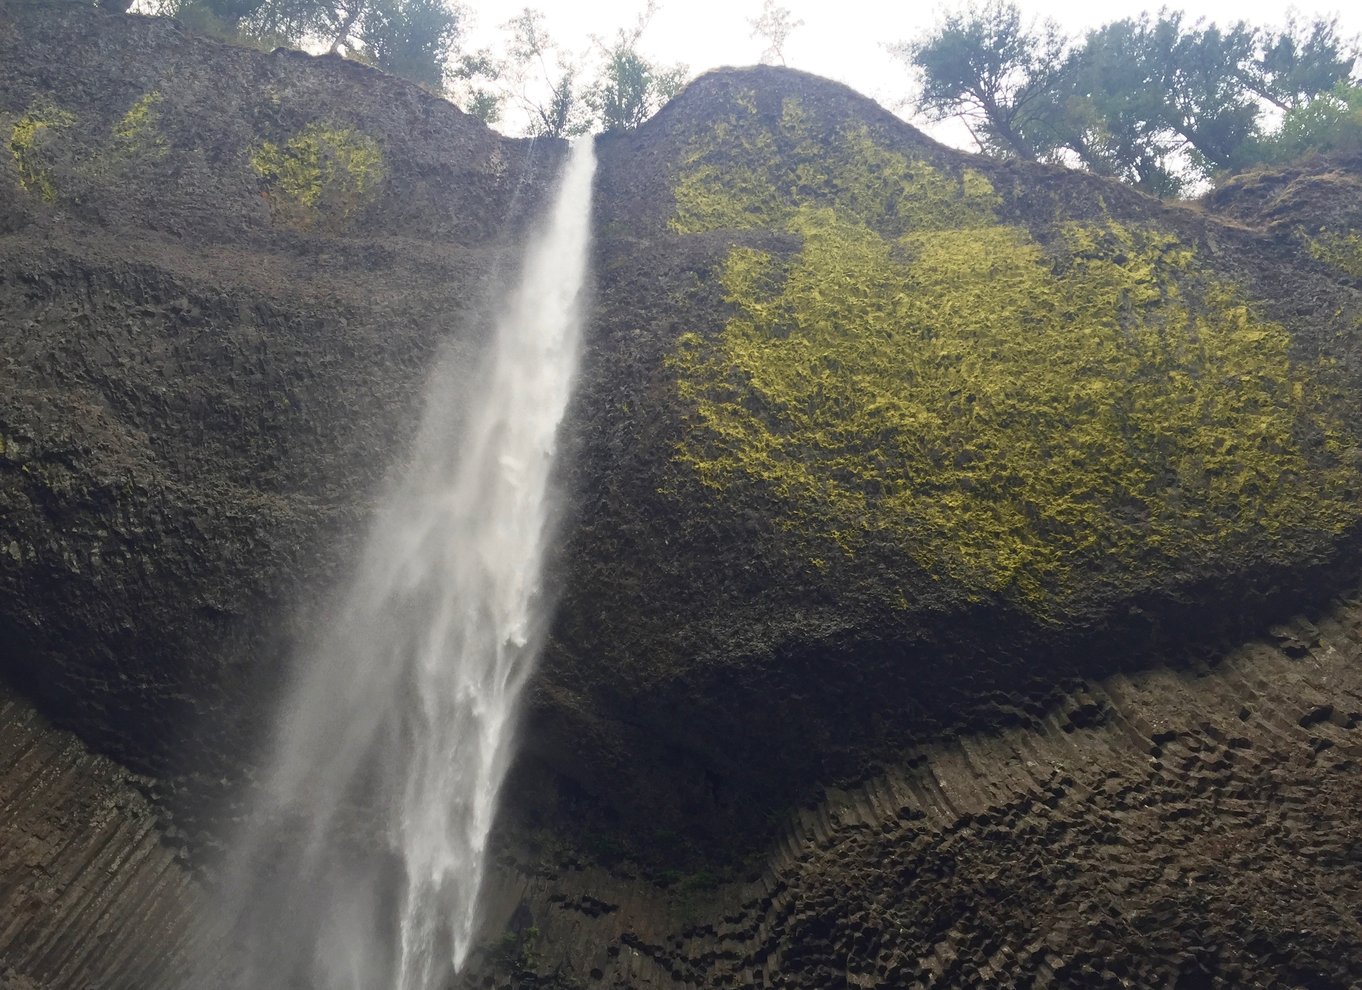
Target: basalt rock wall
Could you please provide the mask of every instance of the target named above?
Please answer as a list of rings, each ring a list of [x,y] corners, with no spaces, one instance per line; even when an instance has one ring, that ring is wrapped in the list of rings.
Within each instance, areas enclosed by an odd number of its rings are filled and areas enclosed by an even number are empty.
[[[560,603],[550,648],[532,691],[510,810],[519,830],[561,835],[603,861],[643,860],[652,870],[722,868],[761,850],[790,806],[953,731],[1022,724],[1081,679],[1188,653],[1329,592],[1354,565],[1362,472],[1356,162],[1320,162],[1230,185],[1205,204],[1163,204],[1109,182],[1056,168],[984,161],[943,148],[848,89],[798,72],[769,68],[708,73],[638,132],[600,138],[593,304],[580,386],[563,442],[569,526],[552,574]],[[0,10],[0,402],[4,673],[87,740],[181,794],[166,804],[206,843],[185,809],[207,807],[239,779],[292,651],[318,621],[412,428],[430,363],[448,359],[472,372],[497,294],[562,159],[562,143],[508,140],[420,89],[341,59],[250,51],[192,37],[168,20],[110,15],[78,4],[40,4]]]
[[[240,49],[189,36],[169,20],[108,15],[78,4],[49,4],[0,10],[0,98],[5,144],[0,160],[0,330],[4,337],[3,438],[3,669],[61,721],[107,752],[168,782],[196,771],[223,782],[243,767],[300,631],[325,615],[321,605],[362,535],[373,501],[414,426],[428,369],[442,359],[472,373],[499,286],[556,170],[561,147],[501,138],[445,102],[349,61]]]

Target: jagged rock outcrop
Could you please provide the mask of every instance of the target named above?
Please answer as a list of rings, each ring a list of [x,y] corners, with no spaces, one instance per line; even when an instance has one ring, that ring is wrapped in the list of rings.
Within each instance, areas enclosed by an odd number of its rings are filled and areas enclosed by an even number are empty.
[[[1274,792],[1267,762],[1239,761],[1228,778],[1139,779],[1153,737],[1141,730],[1081,781],[1010,784],[931,825],[868,818],[875,840],[795,852],[806,895],[766,904],[694,896],[694,931],[670,918],[676,877],[726,878],[759,861],[791,809],[894,768],[957,733],[1009,732],[1001,750],[1051,746],[1045,722],[1126,671],[1185,660],[1328,596],[1356,573],[1362,482],[1362,311],[1357,162],[1319,161],[1231,181],[1203,204],[1163,204],[1103,180],[1056,168],[990,162],[945,149],[846,88],[795,71],[768,68],[708,73],[638,132],[599,139],[594,305],[577,399],[564,442],[570,521],[554,578],[562,596],[550,648],[532,693],[504,836],[509,906],[545,834],[597,867],[636,870],[642,919],[544,963],[646,983],[652,966],[698,984],[826,985],[847,953],[869,960],[847,983],[969,985],[1003,966],[1079,986],[1107,943],[1154,960],[1129,980],[1175,979],[1194,932],[1237,946],[1234,965],[1266,985],[1316,958],[1289,940],[1251,951],[1252,932],[1192,924],[1196,906],[1142,871],[1160,855],[1175,872],[1203,864],[1121,794],[1167,792],[1197,820],[1241,790],[1299,803],[1325,780],[1355,781],[1355,767],[1321,758]],[[0,9],[0,672],[93,747],[147,773],[175,837],[206,854],[294,649],[325,612],[389,467],[407,443],[426,370],[436,359],[471,368],[499,289],[562,157],[561,143],[508,140],[419,89],[341,59],[249,51],[191,37],[171,22],[51,2]],[[1094,941],[1082,960],[1024,921],[1033,917],[1081,945],[1074,916],[1036,909],[1064,885],[1042,866],[1119,820],[1132,823],[1128,870],[1148,881],[1130,911],[1186,928],[1179,942]],[[946,872],[951,861],[1025,892],[998,939],[903,900],[903,877]],[[580,903],[596,918],[613,895],[567,893],[574,876],[526,881],[526,910]],[[1010,874],[977,842],[976,817],[1020,837]],[[1339,734],[1352,730],[1354,688],[1340,680],[1323,691]],[[987,915],[987,883],[970,881],[952,902],[971,919]],[[1353,840],[1346,819],[1323,816],[1330,856]],[[856,877],[876,904],[841,899],[831,886]],[[1312,931],[1356,948],[1356,932],[1318,920]],[[741,946],[711,945],[731,908]],[[1213,911],[1249,903],[1248,887],[1230,886]],[[1345,968],[1310,970],[1328,987],[1357,975]],[[1229,695],[1186,684],[1192,707]],[[892,921],[907,941],[875,941]],[[1105,725],[1126,716],[1093,701]]]

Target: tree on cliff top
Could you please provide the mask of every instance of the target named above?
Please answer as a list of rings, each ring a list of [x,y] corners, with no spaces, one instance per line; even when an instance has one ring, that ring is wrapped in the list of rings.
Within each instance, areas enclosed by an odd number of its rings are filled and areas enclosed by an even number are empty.
[[[503,27],[512,35],[496,71],[503,99],[522,108],[527,117],[526,130],[535,137],[571,137],[598,128],[608,131],[633,129],[654,113],[679,87],[685,76],[685,67],[662,67],[640,53],[640,40],[657,8],[655,2],[649,2],[631,28],[621,29],[610,42],[595,37],[591,48],[576,57],[548,34],[541,11],[527,7]]]
[[[650,117],[679,90],[688,72],[684,65],[665,67],[649,60],[640,53],[639,46],[643,34],[657,9],[656,0],[649,0],[632,28],[619,30],[615,39],[609,45],[597,39],[596,45],[603,57],[597,78],[587,94],[587,101],[604,131],[609,132],[634,129]]]
[[[1053,24],[1027,27],[1011,0],[990,0],[983,6],[969,6],[948,14],[936,30],[917,40],[891,47],[921,78],[920,110],[931,119],[958,117],[967,122],[982,152],[1002,157],[1049,158],[1122,179],[1159,194],[1177,193],[1188,184],[1280,154],[1286,145],[1273,139],[1271,106],[1284,115],[1281,132],[1301,137],[1347,122],[1347,91],[1358,52],[1355,44],[1339,37],[1336,21],[1320,17],[1306,24],[1292,19],[1279,31],[1255,28],[1241,21],[1224,28],[1171,11],[1117,21],[1090,32],[1079,43],[1063,36]],[[1322,99],[1320,114],[1305,109]]]
[[[441,0],[373,0],[360,25],[358,41],[365,55],[379,68],[438,90],[443,89],[449,76],[449,68],[459,40],[461,10]]]
[[[964,121],[982,150],[1001,156],[1035,160],[1049,149],[1056,107],[1054,99],[1067,66],[1067,41],[1053,22],[1025,26],[1019,8],[1008,0],[988,0],[982,7],[972,5],[946,15],[940,26],[921,40],[891,46],[891,51],[917,70],[923,84],[919,106],[929,118],[939,120],[954,117]]]
[[[767,44],[760,57],[761,63],[776,63],[785,66],[784,46],[790,35],[797,29],[804,24],[803,20],[792,18],[790,10],[777,4],[775,0],[765,0],[760,14],[748,22],[752,28],[751,37],[763,39]]]
[[[362,61],[446,95],[489,124],[499,118],[505,105],[519,105],[528,117],[526,129],[531,136],[570,137],[599,127],[607,131],[628,130],[641,124],[678,90],[688,74],[684,66],[663,66],[642,54],[640,40],[657,9],[656,0],[649,0],[632,27],[619,30],[609,43],[594,37],[592,49],[576,58],[547,34],[543,12],[527,7],[503,26],[509,37],[501,53],[460,50],[467,10],[456,0],[145,0],[159,13],[176,17],[192,29],[264,49],[280,46],[322,48]]]
[[[1254,55],[1256,32],[1240,22],[1223,31],[1213,24],[1185,24],[1180,13],[1163,13],[1159,18],[1124,19],[1089,33],[1083,45],[1073,53],[1062,102],[1066,112],[1062,144],[1090,170],[1123,179],[1155,193],[1176,193],[1190,176],[1205,176],[1235,166],[1246,142],[1257,132],[1258,103],[1242,82],[1242,73]]]
[[[546,32],[542,11],[527,7],[504,26],[512,35],[502,76],[509,86],[508,97],[526,112],[528,133],[535,137],[570,137],[590,130],[590,119],[581,97],[578,63]]]
[[[1245,83],[1252,92],[1285,112],[1297,109],[1322,95],[1329,94],[1350,78],[1358,55],[1356,44],[1340,37],[1337,18],[1319,18],[1304,23],[1291,14],[1280,32],[1259,32],[1259,50],[1244,76]]]
[[[465,11],[459,4],[438,0],[158,0],[155,11],[176,18],[195,30],[262,48],[316,46],[352,57],[435,90],[441,90],[451,75]]]

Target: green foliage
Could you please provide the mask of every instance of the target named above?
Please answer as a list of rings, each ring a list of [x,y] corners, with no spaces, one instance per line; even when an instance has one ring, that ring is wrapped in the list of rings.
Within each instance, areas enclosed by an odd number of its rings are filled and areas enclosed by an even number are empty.
[[[266,140],[252,157],[252,166],[263,181],[265,191],[275,209],[288,219],[308,226],[319,217],[333,223],[346,219],[371,199],[384,176],[382,150],[375,139],[355,129],[315,122],[280,146]]]
[[[59,132],[75,123],[75,116],[47,98],[36,99],[12,127],[9,146],[23,188],[40,196],[47,202],[55,202],[58,194],[51,167],[49,146]]]
[[[632,30],[621,29],[613,43],[602,47],[604,60],[600,73],[587,94],[587,101],[604,131],[609,132],[632,130],[649,118],[680,89],[688,72],[684,66],[662,67],[644,57],[638,49],[641,37],[656,9],[655,0],[650,0]]]
[[[633,130],[654,114],[680,87],[685,75],[684,67],[661,69],[630,47],[618,45],[608,53],[601,76],[587,98],[605,132]]]
[[[1045,149],[1035,138],[1055,126],[1049,119],[1060,111],[1052,96],[1058,89],[1066,64],[1067,41],[1052,21],[1039,26],[1024,26],[1019,8],[1008,0],[987,0],[982,7],[972,5],[946,14],[941,24],[922,40],[890,47],[892,51],[918,71],[922,84],[920,108],[932,118],[960,117],[970,125],[982,150],[1001,156],[1033,160]]]
[[[531,136],[556,138],[576,136],[590,130],[591,122],[587,109],[581,98],[578,66],[545,31],[542,12],[526,7],[505,26],[512,32],[507,68],[501,74],[511,86],[511,98],[523,108],[528,118],[528,132]]]
[[[192,31],[224,40],[231,43],[268,51],[280,46],[299,47],[308,32],[313,13],[310,0],[170,0],[152,0],[151,7],[157,13],[175,18]]]
[[[1058,101],[1066,109],[1056,134],[1058,144],[1094,171],[1123,179],[1157,194],[1176,193],[1189,182],[1235,165],[1257,132],[1260,104],[1245,82],[1256,53],[1257,34],[1241,21],[1223,30],[1213,24],[1185,23],[1182,13],[1164,11],[1155,19],[1147,15],[1115,22],[1089,33],[1081,47],[1073,52]]]
[[[502,114],[503,99],[497,94],[487,89],[479,89],[471,93],[464,106],[465,111],[490,126],[498,122]]]
[[[506,100],[505,94],[499,90],[498,84],[505,67],[494,57],[489,49],[481,49],[474,52],[465,52],[459,56],[448,74],[452,85],[447,91],[447,96],[467,112],[490,126],[500,120]]]
[[[1073,154],[1089,171],[1126,181],[1156,195],[1175,195],[1183,185],[1177,154],[1181,142],[1167,125],[1163,70],[1148,57],[1149,22],[1126,19],[1090,32],[1081,49],[1071,55],[1066,88],[1056,97],[1066,110],[1056,143]]]
[[[1254,50],[1254,31],[1241,21],[1223,30],[1213,24],[1184,25],[1180,14],[1164,14],[1151,24],[1143,20],[1135,36],[1137,43],[1127,54],[1145,62],[1147,74],[1163,82],[1165,89],[1162,124],[1189,144],[1203,173],[1234,166],[1239,149],[1253,136],[1260,108],[1243,84],[1244,67],[1252,62]]]
[[[684,334],[671,360],[679,393],[694,417],[676,458],[720,499],[769,503],[812,560],[860,552],[869,542],[900,547],[924,571],[978,596],[1000,594],[1044,619],[1054,603],[1135,574],[1168,574],[1233,546],[1269,547],[1303,533],[1341,530],[1359,517],[1356,471],[1339,458],[1348,445],[1321,367],[1293,365],[1287,331],[1257,316],[1168,233],[1116,225],[1064,227],[1061,243],[1046,250],[1024,229],[997,220],[997,195],[980,174],[952,174],[875,146],[866,134],[851,128],[837,140],[818,175],[816,160],[750,159],[750,172],[732,179],[706,167],[703,148],[678,186],[677,229],[695,232],[750,217],[799,235],[803,246],[792,259],[742,247],[728,255],[721,282],[734,314],[717,337]],[[814,139],[789,107],[782,126],[747,139],[757,151]],[[880,180],[886,169],[896,190],[882,200]],[[789,168],[802,168],[805,181],[790,189]]]
[[[440,92],[451,69],[461,28],[463,7],[445,0],[151,0],[157,12],[175,17],[191,29],[235,43],[268,50],[281,46],[294,47],[326,45],[331,52],[342,53]]]
[[[592,104],[606,132],[635,129],[655,111],[650,98],[653,85],[650,66],[637,52],[630,50],[611,51],[606,63],[602,79],[591,95]]]
[[[637,126],[678,90],[685,76],[684,67],[662,68],[642,55],[638,44],[656,7],[650,0],[632,28],[619,30],[610,44],[593,37],[594,51],[577,58],[546,32],[543,12],[527,6],[502,26],[511,35],[501,59],[486,51],[461,59],[453,77],[457,80],[455,99],[471,112],[485,118],[500,116],[503,105],[518,106],[525,114],[525,130],[532,137],[571,138],[598,128],[621,130]]]
[[[1241,21],[1224,28],[1168,10],[1110,23],[1088,33],[1079,44],[1063,36],[1053,24],[1025,27],[1017,7],[1006,0],[988,0],[947,14],[939,28],[917,40],[892,47],[922,78],[921,110],[930,117],[958,116],[969,124],[982,151],[1001,157],[1043,158],[1069,163],[1130,182],[1156,194],[1173,194],[1222,172],[1264,160],[1332,132],[1341,105],[1336,87],[1348,87],[1358,51],[1338,36],[1336,21],[1320,18],[1307,22],[1289,20],[1281,31],[1258,30]],[[1283,142],[1269,137],[1265,111],[1270,104],[1288,115]],[[1318,113],[1306,109],[1324,100]]]
[[[1320,17],[1303,23],[1290,14],[1283,28],[1276,32],[1258,32],[1259,52],[1244,74],[1246,83],[1253,91],[1283,110],[1301,108],[1317,97],[1329,93],[1349,80],[1358,54],[1354,44],[1339,37],[1337,19]]]
[[[418,83],[436,92],[442,90],[460,32],[460,11],[443,0],[373,0],[361,23],[359,39],[363,54],[378,68]]]
[[[1331,91],[1295,105],[1286,111],[1276,132],[1259,140],[1243,156],[1245,163],[1283,163],[1310,153],[1362,148],[1362,85],[1341,82]]]

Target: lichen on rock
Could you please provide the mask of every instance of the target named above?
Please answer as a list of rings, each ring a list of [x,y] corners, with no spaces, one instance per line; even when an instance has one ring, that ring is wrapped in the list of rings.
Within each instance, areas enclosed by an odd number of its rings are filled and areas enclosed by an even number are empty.
[[[722,169],[707,161],[707,147],[694,148],[678,179],[673,227],[683,233],[764,223],[799,236],[803,246],[790,257],[748,247],[730,251],[720,276],[732,314],[718,336],[683,335],[670,359],[679,395],[695,416],[675,455],[722,501],[771,500],[779,520],[816,563],[835,553],[853,557],[870,541],[897,546],[924,572],[973,596],[1000,595],[1043,621],[1075,599],[1166,578],[1194,562],[1235,550],[1268,554],[1315,532],[1339,533],[1358,519],[1358,471],[1340,455],[1355,443],[1339,417],[1328,364],[1293,360],[1287,329],[1257,314],[1237,289],[1203,266],[1192,248],[1158,227],[1108,223],[1058,223],[1049,244],[999,216],[1000,197],[985,176],[967,167],[953,173],[877,144],[864,126],[850,126],[819,149],[789,100],[777,125],[752,117],[715,138],[741,147],[745,161]]]

